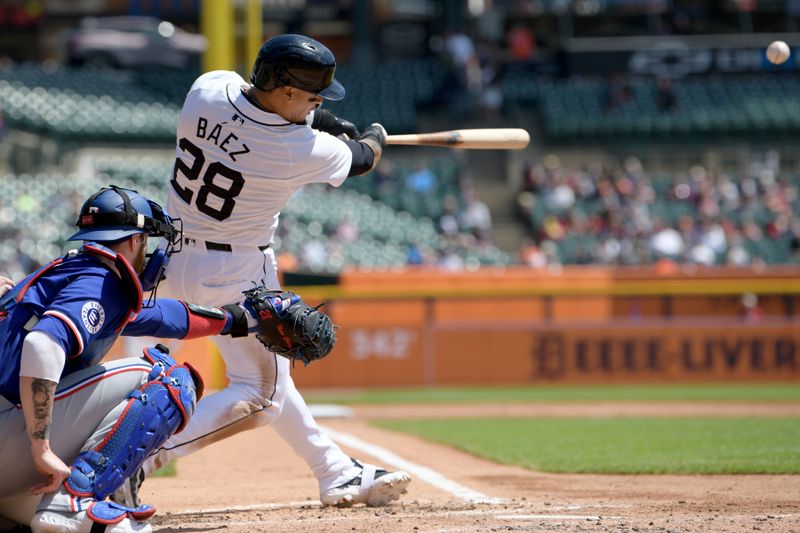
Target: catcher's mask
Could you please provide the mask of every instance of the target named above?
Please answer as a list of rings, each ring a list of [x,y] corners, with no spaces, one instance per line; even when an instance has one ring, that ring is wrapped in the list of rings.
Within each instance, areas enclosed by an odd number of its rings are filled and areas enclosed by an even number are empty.
[[[279,87],[288,85],[320,96],[326,99],[336,101],[344,98],[345,90],[341,83],[334,78],[336,63],[333,53],[323,44],[313,38],[297,34],[283,34],[272,38],[262,45],[256,58],[250,78],[251,83],[259,89],[266,91]]]
[[[76,225],[80,229],[67,240],[94,241],[107,244],[117,242],[136,234],[146,233],[150,237],[163,237],[167,243],[148,253],[143,270],[139,276],[144,292],[152,291],[147,305],[152,305],[158,284],[163,278],[166,267],[172,254],[179,251],[182,241],[182,220],[172,218],[160,205],[142,196],[136,191],[111,185],[103,188],[86,200],[82,207]]]

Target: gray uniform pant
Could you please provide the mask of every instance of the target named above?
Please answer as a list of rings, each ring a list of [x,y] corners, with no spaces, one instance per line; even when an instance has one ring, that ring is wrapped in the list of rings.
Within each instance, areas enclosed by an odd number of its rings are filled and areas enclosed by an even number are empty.
[[[63,378],[58,385],[54,404],[50,440],[51,449],[69,466],[81,451],[95,447],[111,429],[119,417],[129,394],[146,382],[151,366],[144,358],[128,358],[108,362],[73,373]],[[36,470],[31,456],[29,439],[22,410],[0,396],[0,530],[3,526],[3,517],[27,525],[32,518],[41,497],[30,494],[29,489],[45,479]]]

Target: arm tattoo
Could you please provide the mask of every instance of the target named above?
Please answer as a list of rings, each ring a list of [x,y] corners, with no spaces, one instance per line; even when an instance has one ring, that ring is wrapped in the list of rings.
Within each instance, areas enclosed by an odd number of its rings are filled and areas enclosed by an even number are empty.
[[[41,440],[49,438],[51,418],[51,410],[56,384],[48,380],[36,378],[32,382],[32,391],[34,414],[34,426],[31,432],[32,438]]]

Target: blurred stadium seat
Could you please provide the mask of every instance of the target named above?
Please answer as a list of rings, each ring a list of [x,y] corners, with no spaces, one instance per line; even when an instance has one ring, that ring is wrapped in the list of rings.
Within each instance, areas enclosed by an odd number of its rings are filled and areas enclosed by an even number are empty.
[[[417,203],[420,198],[406,199],[402,205],[390,206],[349,183],[341,190],[319,185],[306,187],[292,198],[283,212],[275,249],[300,258],[302,267],[312,271],[337,272],[346,267],[375,268],[399,267],[408,264],[409,246],[421,247],[435,254],[441,251],[446,245],[433,220],[439,213],[436,208],[441,206],[437,196],[431,203]],[[6,272],[17,278],[72,246],[65,240],[72,232],[75,216],[86,197],[102,186],[113,184],[131,188],[162,203],[166,203],[168,179],[175,159],[169,152],[162,151],[131,155],[94,155],[81,168],[93,170],[88,174],[0,175],[0,197],[14,199],[0,210],[3,244],[0,248],[0,272]],[[455,249],[465,264],[509,264],[509,256],[493,247],[479,249],[462,244]],[[431,161],[431,166],[444,177],[442,191],[455,187],[456,164],[447,158]],[[323,244],[325,261],[303,263],[305,248],[312,242]],[[396,173],[388,177],[395,191],[402,189],[408,169],[401,162]],[[346,220],[354,224],[357,238],[350,240],[337,236],[337,228]],[[355,184],[370,184],[370,179],[355,179]]]
[[[785,74],[770,76],[744,75],[712,75],[674,80],[672,84],[676,102],[675,110],[666,111],[659,108],[656,97],[657,81],[651,78],[632,78],[629,83],[632,98],[609,110],[603,107],[608,82],[601,78],[582,78],[553,81],[528,80],[532,94],[538,94],[537,107],[542,118],[544,133],[554,140],[585,140],[593,138],[607,142],[613,142],[645,138],[679,140],[710,134],[734,136],[766,134],[770,135],[800,131],[800,75]],[[510,91],[508,97],[520,97]]]

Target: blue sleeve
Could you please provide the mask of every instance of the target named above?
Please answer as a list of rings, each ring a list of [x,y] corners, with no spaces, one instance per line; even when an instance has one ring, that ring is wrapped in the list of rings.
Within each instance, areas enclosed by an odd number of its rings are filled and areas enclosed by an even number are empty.
[[[126,304],[128,298],[120,283],[115,278],[91,275],[86,275],[80,277],[65,287],[61,289],[43,313],[41,318],[42,322],[48,317],[60,320],[70,332],[73,338],[69,344],[72,349],[66,350],[67,356],[74,356],[83,352],[84,347],[89,345],[94,339],[102,335],[109,329],[113,329],[119,326],[128,311]],[[44,322],[41,328],[51,333],[57,333],[57,329],[48,327]]]
[[[180,300],[158,298],[153,307],[143,308],[134,321],[130,322],[122,331],[122,336],[150,336],[162,338],[183,338],[187,335],[189,328],[189,316],[185,305]]]

